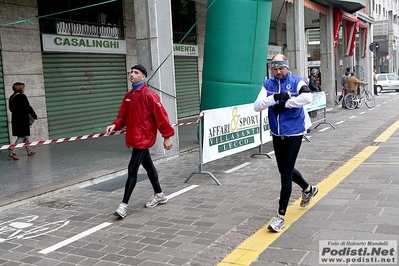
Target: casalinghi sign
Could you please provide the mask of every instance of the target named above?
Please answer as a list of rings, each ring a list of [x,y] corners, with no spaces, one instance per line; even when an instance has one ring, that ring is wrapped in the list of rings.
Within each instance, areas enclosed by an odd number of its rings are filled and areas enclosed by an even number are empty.
[[[80,37],[70,35],[66,36],[58,35],[50,35],[42,34],[43,51],[68,52],[93,53],[123,54],[126,54],[126,42],[123,40],[118,40],[98,38]]]

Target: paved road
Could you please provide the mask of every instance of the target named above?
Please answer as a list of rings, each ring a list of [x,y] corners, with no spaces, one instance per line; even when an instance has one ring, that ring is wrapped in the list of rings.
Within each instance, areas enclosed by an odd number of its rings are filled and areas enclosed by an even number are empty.
[[[207,175],[194,175],[187,184],[183,182],[191,173],[198,170],[198,153],[194,151],[175,158],[158,160],[155,163],[160,173],[163,190],[172,197],[167,204],[152,209],[142,208],[153,191],[143,172],[128,207],[129,215],[121,221],[111,215],[121,200],[125,176],[116,176],[117,172],[125,167],[119,164],[107,168],[116,178],[93,185],[72,189],[67,189],[63,192],[27,201],[22,200],[29,194],[41,191],[49,191],[58,187],[67,186],[70,179],[83,181],[88,178],[89,174],[69,178],[35,188],[23,193],[17,193],[1,198],[2,210],[0,217],[0,265],[138,265],[142,266],[173,265],[288,265],[318,265],[319,240],[398,240],[399,219],[398,194],[399,190],[397,173],[399,132],[395,131],[385,142],[375,139],[399,119],[397,111],[399,99],[396,93],[378,95],[376,108],[369,110],[364,105],[358,110],[345,110],[338,107],[328,112],[328,121],[335,125],[335,130],[328,125],[321,125],[309,134],[311,142],[304,141],[296,166],[309,181],[320,186],[320,194],[309,208],[299,208],[296,201],[300,196],[299,188],[294,186],[291,203],[286,218],[287,228],[279,234],[273,234],[266,231],[265,226],[276,211],[278,201],[279,183],[275,160],[262,156],[250,157],[257,149],[248,151],[205,164],[203,170],[212,172],[223,185],[219,186]],[[107,156],[97,158],[89,153],[87,160],[96,165]],[[271,151],[272,146],[268,143],[262,146],[264,151]],[[7,205],[11,198],[24,204]],[[246,239],[254,240],[250,248],[245,248]],[[228,171],[240,165],[244,166],[234,171]],[[72,167],[65,161],[64,168]]]

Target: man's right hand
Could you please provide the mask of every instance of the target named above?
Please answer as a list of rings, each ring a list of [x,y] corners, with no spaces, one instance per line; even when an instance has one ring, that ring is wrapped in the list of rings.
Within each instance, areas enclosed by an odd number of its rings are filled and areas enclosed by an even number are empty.
[[[289,94],[286,92],[281,92],[283,93],[274,94],[273,96],[275,101],[282,100],[285,102],[290,98]]]
[[[115,125],[113,124],[111,125],[106,128],[106,133],[107,135],[112,131],[115,129]]]
[[[285,102],[283,103],[277,104],[273,106],[273,111],[276,116],[280,114],[282,111],[286,109],[285,106]]]

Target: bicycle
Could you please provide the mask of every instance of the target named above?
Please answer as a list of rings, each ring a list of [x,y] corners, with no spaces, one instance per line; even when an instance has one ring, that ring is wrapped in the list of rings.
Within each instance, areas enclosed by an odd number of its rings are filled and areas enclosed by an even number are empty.
[[[344,96],[345,104],[346,107],[351,110],[356,108],[360,106],[362,102],[363,98],[365,103],[368,108],[373,108],[375,105],[375,100],[374,95],[372,95],[369,91],[365,89],[365,85],[362,85],[363,88],[359,96],[355,93],[348,93]]]

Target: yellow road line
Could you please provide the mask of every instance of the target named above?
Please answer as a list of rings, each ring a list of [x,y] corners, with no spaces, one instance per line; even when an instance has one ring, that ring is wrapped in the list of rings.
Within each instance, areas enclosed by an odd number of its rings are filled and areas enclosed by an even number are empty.
[[[346,161],[328,160],[323,160],[305,159],[297,159],[296,161],[316,162],[321,162],[325,163],[326,162],[333,163],[344,164],[348,162]],[[384,165],[382,164],[390,165],[394,165],[399,164],[399,162],[395,162],[379,161],[376,161],[372,162],[365,162],[362,164],[367,165]]]
[[[275,233],[268,231],[267,227],[269,223],[268,223],[243,242],[220,262],[216,266],[248,266],[272,243],[297,220],[316,203],[324,197],[329,192],[358,167],[380,147],[376,146],[369,146],[359,153],[317,185],[319,191],[316,197],[312,201],[308,208],[303,208],[299,207],[300,199],[296,200],[289,208],[288,215],[285,216],[285,227],[281,233]]]
[[[399,120],[392,125],[380,135],[373,141],[375,142],[386,142],[399,127]]]

